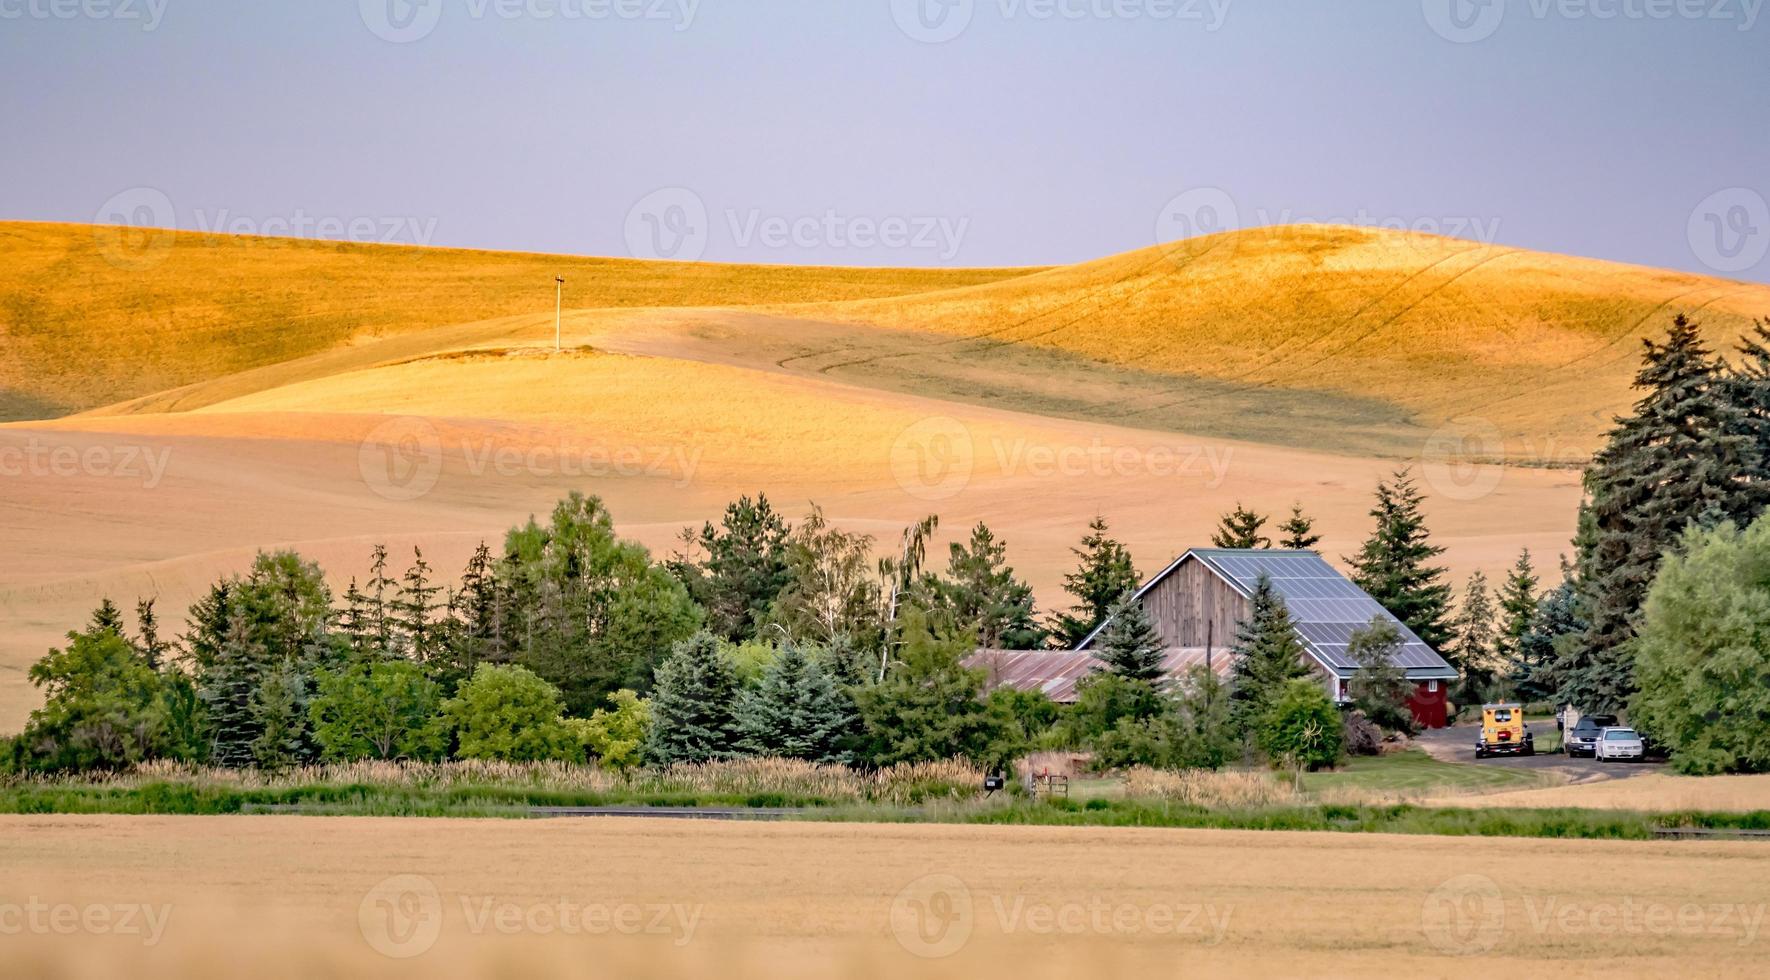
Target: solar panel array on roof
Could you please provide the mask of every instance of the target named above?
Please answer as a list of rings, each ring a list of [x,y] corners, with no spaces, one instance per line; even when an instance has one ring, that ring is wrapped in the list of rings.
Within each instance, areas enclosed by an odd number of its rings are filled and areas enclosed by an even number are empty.
[[[1450,670],[1446,662],[1406,626],[1313,551],[1263,551],[1198,549],[1191,553],[1251,595],[1263,573],[1275,589],[1283,598],[1301,637],[1322,662],[1338,670],[1356,670],[1358,663],[1346,654],[1352,633],[1367,626],[1375,616],[1389,620],[1401,634],[1404,643],[1393,659],[1396,666],[1408,670]]]

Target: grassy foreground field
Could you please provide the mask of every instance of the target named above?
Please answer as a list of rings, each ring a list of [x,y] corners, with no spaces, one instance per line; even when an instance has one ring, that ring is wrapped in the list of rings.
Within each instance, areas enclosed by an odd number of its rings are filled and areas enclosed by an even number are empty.
[[[1529,975],[1551,962],[1557,976],[1756,975],[1763,961],[1763,881],[1770,876],[1770,848],[1747,843],[1578,842],[1086,828],[756,824],[648,820],[406,821],[365,818],[0,817],[0,902],[74,908],[77,925],[60,935],[47,926],[4,937],[7,971],[18,976],[127,974],[140,978],[561,976],[1012,977],[1147,975],[1379,976],[1456,974]]]

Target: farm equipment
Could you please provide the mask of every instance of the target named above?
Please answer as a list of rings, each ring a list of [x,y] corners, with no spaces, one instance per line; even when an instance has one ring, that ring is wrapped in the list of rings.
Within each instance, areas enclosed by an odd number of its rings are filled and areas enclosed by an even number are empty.
[[[1498,754],[1512,754],[1530,756],[1535,754],[1534,737],[1524,722],[1524,713],[1521,705],[1504,703],[1484,705],[1481,729],[1475,747],[1476,759]]]

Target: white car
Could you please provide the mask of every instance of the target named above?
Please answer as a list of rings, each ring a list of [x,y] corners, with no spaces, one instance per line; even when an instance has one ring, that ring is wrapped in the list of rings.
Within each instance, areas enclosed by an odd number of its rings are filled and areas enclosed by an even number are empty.
[[[1598,762],[1621,760],[1640,760],[1644,758],[1644,744],[1639,734],[1634,729],[1623,727],[1605,727],[1594,744],[1594,756]]]

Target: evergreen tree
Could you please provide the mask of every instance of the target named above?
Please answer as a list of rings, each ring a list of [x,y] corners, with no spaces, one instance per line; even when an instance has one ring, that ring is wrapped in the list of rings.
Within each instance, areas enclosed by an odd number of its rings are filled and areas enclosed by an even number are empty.
[[[1446,652],[1446,658],[1461,676],[1461,684],[1456,698],[1459,703],[1474,704],[1485,700],[1498,672],[1495,651],[1496,631],[1496,615],[1485,574],[1478,570],[1468,580],[1460,612],[1455,622],[1455,642]]]
[[[765,672],[756,688],[744,693],[737,704],[736,719],[741,736],[740,748],[753,754],[806,760],[819,763],[847,764],[851,757],[851,745],[857,718],[851,699],[817,661],[795,645],[787,645]]]
[[[1107,625],[1092,645],[1093,655],[1107,671],[1129,680],[1143,683],[1160,688],[1165,680],[1165,649],[1157,628],[1141,603],[1128,592],[1110,610]]]
[[[1562,686],[1558,671],[1561,662],[1572,660],[1572,647],[1580,641],[1587,626],[1573,568],[1564,559],[1562,563],[1562,582],[1539,600],[1531,627],[1521,639],[1515,661],[1512,666],[1511,677],[1520,698],[1527,702],[1555,699]]]
[[[1078,561],[1076,572],[1064,575],[1064,589],[1077,600],[1070,612],[1057,614],[1050,627],[1054,641],[1064,648],[1074,649],[1105,620],[1113,603],[1127,592],[1139,587],[1139,575],[1125,546],[1108,535],[1109,528],[1105,518],[1097,516],[1090,524],[1079,548],[1071,549]]]
[[[738,683],[733,666],[720,650],[718,638],[706,631],[677,644],[657,669],[652,699],[653,724],[645,753],[649,762],[663,766],[684,762],[697,763],[737,756],[740,733],[735,713]]]
[[[740,642],[754,637],[779,595],[793,579],[789,559],[790,527],[772,508],[765,494],[752,501],[747,495],[728,505],[719,528],[706,522],[696,543],[705,557],[697,566],[680,557],[672,566],[694,597],[706,610],[708,628],[725,639]]]
[[[1347,693],[1357,708],[1376,725],[1391,730],[1411,733],[1415,726],[1408,704],[1413,688],[1402,669],[1394,664],[1403,644],[1402,634],[1386,617],[1377,616],[1367,625],[1355,631],[1348,641],[1347,656],[1359,664],[1359,669],[1348,683]]]
[[[1045,635],[1035,620],[1032,587],[1015,577],[1013,569],[1006,564],[1006,544],[997,540],[985,523],[976,524],[968,543],[952,542],[946,577],[925,576],[922,590],[926,605],[959,628],[975,630],[979,648],[1029,650],[1041,646]]]
[[[1229,549],[1262,549],[1271,547],[1271,540],[1261,533],[1268,517],[1247,510],[1238,502],[1232,512],[1222,515],[1218,529],[1214,532],[1212,540],[1214,547]]]
[[[459,625],[450,635],[450,670],[458,678],[470,677],[480,663],[504,663],[508,658],[508,646],[505,635],[508,612],[508,591],[498,580],[489,547],[482,540],[464,569],[460,590],[451,595],[450,615]]]
[[[1540,583],[1529,549],[1525,547],[1509,572],[1499,594],[1499,613],[1501,625],[1495,640],[1496,658],[1510,673],[1519,661],[1522,640],[1531,630],[1536,619],[1539,598],[1537,594]]]
[[[108,631],[120,637],[126,637],[126,628],[122,612],[112,600],[107,597],[101,600],[101,604],[94,609],[90,621],[88,631],[94,633]]]
[[[403,653],[420,663],[428,663],[439,654],[437,612],[444,606],[435,599],[443,589],[431,581],[431,568],[422,556],[421,549],[414,547],[414,562],[405,574],[393,605],[392,614]]]
[[[1431,543],[1421,510],[1422,498],[1408,469],[1396,471],[1392,483],[1379,482],[1372,514],[1377,524],[1357,555],[1347,560],[1353,570],[1353,581],[1433,649],[1444,650],[1454,637],[1447,623],[1452,588],[1441,581],[1446,571],[1429,563],[1445,550]]]
[[[209,724],[210,744],[207,754],[212,764],[230,768],[245,768],[255,763],[254,745],[262,733],[254,708],[257,689],[268,659],[264,646],[253,637],[245,610],[232,612],[224,636],[213,652],[210,662],[201,674],[199,692]]]
[[[1680,314],[1662,343],[1644,340],[1643,364],[1633,383],[1643,395],[1627,418],[1620,418],[1586,474],[1591,536],[1579,559],[1579,583],[1588,626],[1580,640],[1562,644],[1567,657],[1556,666],[1561,700],[1587,711],[1616,711],[1625,707],[1636,686],[1628,642],[1634,634],[1634,619],[1661,559],[1688,526],[1705,521],[1750,522],[1761,505],[1761,491],[1753,478],[1761,465],[1747,413],[1730,399],[1733,388],[1722,364],[1706,347],[1693,323]]]
[[[393,604],[398,594],[399,584],[388,576],[388,554],[385,545],[376,544],[372,552],[371,575],[368,584],[367,607],[367,621],[369,641],[378,657],[389,657],[395,654],[395,618],[393,612]]]
[[[1235,659],[1230,687],[1231,713],[1240,732],[1251,736],[1258,728],[1262,719],[1291,681],[1309,676],[1309,669],[1304,662],[1305,652],[1283,598],[1275,591],[1268,576],[1260,575],[1250,601],[1250,615],[1240,628],[1232,650]]]
[[[309,740],[307,681],[295,663],[285,663],[264,674],[252,697],[250,716],[257,733],[250,746],[252,758],[259,768],[275,771],[299,765],[311,760],[313,754]]]
[[[352,577],[344,597],[344,606],[339,619],[339,630],[353,657],[360,661],[369,661],[375,646],[371,632],[373,628],[369,597],[359,589],[356,579]]]
[[[1014,722],[1005,712],[992,712],[983,702],[984,671],[964,667],[963,659],[972,649],[968,638],[936,637],[929,629],[919,610],[911,609],[905,616],[902,646],[882,681],[856,689],[854,693],[862,724],[862,760],[876,766],[964,757],[993,769],[1006,763],[1003,734]]]
[[[1284,535],[1280,542],[1280,548],[1292,550],[1314,550],[1321,540],[1321,536],[1314,532],[1314,520],[1304,515],[1300,502],[1293,505],[1291,516],[1278,527]]]
[[[168,661],[172,652],[172,646],[161,638],[158,625],[154,599],[140,599],[137,603],[136,610],[139,640],[135,645],[144,662],[151,669],[158,671],[162,664]]]

